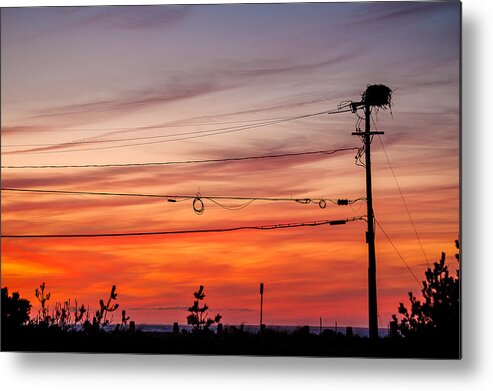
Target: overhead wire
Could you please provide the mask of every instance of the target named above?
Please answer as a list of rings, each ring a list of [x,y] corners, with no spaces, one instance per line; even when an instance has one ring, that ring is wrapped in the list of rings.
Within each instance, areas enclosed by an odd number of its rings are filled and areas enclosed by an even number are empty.
[[[23,165],[19,166],[5,165],[0,167],[3,169],[31,169],[64,168],[93,168],[116,167],[130,167],[134,166],[138,167],[147,166],[155,166],[188,164],[211,163],[228,162],[237,161],[252,160],[287,157],[302,156],[321,154],[331,155],[340,152],[355,150],[360,149],[357,147],[347,147],[329,150],[322,150],[299,152],[276,154],[238,157],[211,159],[203,159],[179,161],[156,162],[136,163],[129,163],[95,164],[67,165]]]
[[[287,117],[273,117],[269,118],[260,118],[240,120],[205,122],[199,122],[189,123],[178,120],[171,122],[150,125],[146,125],[127,127],[113,127],[91,128],[76,128],[40,129],[40,132],[66,132],[75,131],[79,132],[100,131],[129,131],[136,130],[134,131],[149,130],[167,128],[179,128],[184,127],[205,126],[229,124],[244,123],[262,121],[269,121],[282,119]],[[10,145],[1,145],[4,147],[25,146],[22,144],[12,144]],[[235,114],[224,114],[221,116],[230,116]],[[35,146],[32,143],[31,146]]]
[[[238,205],[226,205],[219,202],[212,198],[213,199],[208,199],[212,202],[218,206],[224,209],[229,210],[240,210],[245,208],[255,201],[256,200],[252,198],[251,200],[245,202],[245,203]]]
[[[304,118],[304,116],[298,116],[302,118],[291,117],[279,117],[259,119],[228,121],[218,122],[175,125],[169,125],[165,124],[161,125],[152,125],[137,127],[106,128],[92,129],[90,130],[149,130],[172,127],[180,127],[205,126],[223,124],[246,123],[251,123],[246,125],[240,125],[216,129],[210,129],[180,133],[154,136],[138,137],[118,139],[113,139],[77,141],[62,143],[23,144],[13,144],[1,145],[2,148],[13,147],[27,147],[50,146],[70,144],[86,144],[125,141],[129,141],[160,138],[171,137],[194,134],[198,134],[232,129],[247,126],[268,123],[275,121],[291,120]],[[307,116],[312,116],[324,114],[333,114],[345,111],[337,109],[337,110],[328,111],[310,114]],[[91,137],[96,139],[97,136]]]
[[[366,151],[366,147],[364,142],[360,148],[359,146],[357,153],[355,157],[355,165],[364,168],[367,166],[363,160],[363,157]],[[363,136],[363,132],[361,130],[361,123],[363,122],[364,118],[365,117],[360,116],[358,112],[358,108],[350,110],[357,116],[357,121],[355,125],[355,131],[357,132],[361,132],[361,137]],[[345,107],[352,106],[352,102],[350,101],[344,101],[340,103],[338,107],[344,108]],[[370,144],[372,142],[373,136],[370,140]]]
[[[42,128],[41,131],[45,132],[76,131],[110,131],[129,130],[127,131],[136,130],[138,131],[143,130],[148,130],[164,128],[177,128],[182,127],[205,126],[227,124],[243,123],[261,121],[267,121],[283,119],[287,117],[271,117],[269,118],[256,118],[240,120],[220,121],[215,121],[211,122],[207,121],[201,122],[187,122],[184,120],[177,120],[170,122],[161,123],[128,127],[112,127],[90,128],[68,128],[50,129]],[[205,116],[195,118],[199,119],[214,117],[225,117],[248,113],[253,110],[249,110],[245,112],[239,112],[227,113]],[[339,104],[336,109],[327,112],[327,114],[332,114],[332,112],[346,112],[342,111],[350,106],[343,107]]]
[[[153,136],[137,137],[114,139],[110,139],[94,140],[97,136],[93,137],[93,140],[84,140],[61,143],[54,143],[32,144],[18,144],[4,145],[1,147],[30,147],[53,146],[67,146],[71,145],[103,143],[113,142],[128,141],[132,141],[152,139],[174,137],[188,135],[192,135],[206,133],[210,133],[224,130],[228,130],[242,128],[248,126],[264,124],[279,120],[272,119],[267,121],[255,123],[247,125],[238,125],[215,129],[211,129],[178,133],[172,134],[161,135]]]
[[[324,225],[340,225],[356,221],[363,220],[364,216],[360,216],[337,220],[323,220],[308,222],[285,223],[265,225],[243,226],[227,228],[209,229],[184,230],[166,231],[139,232],[119,233],[106,233],[84,234],[36,234],[14,235],[9,234],[0,236],[3,238],[81,238],[104,237],[119,237],[140,236],[163,235],[191,234],[202,233],[213,233],[228,232],[244,230],[270,230],[305,227],[310,227]]]
[[[120,148],[132,146],[136,146],[156,144],[200,138],[223,134],[232,133],[249,129],[256,128],[273,124],[278,123],[278,121],[270,121],[272,122],[252,125],[237,126],[219,129],[215,129],[204,131],[188,132],[172,135],[166,135],[162,137],[173,137],[188,134],[188,136],[164,140],[139,143],[135,143],[102,147],[77,149],[61,150],[49,150],[39,151],[39,149],[23,150],[19,150],[4,152],[4,154],[41,154],[64,153],[87,151],[102,150]],[[54,144],[61,147],[81,144],[78,142],[71,142],[67,143]],[[92,141],[91,143],[97,143],[97,141]],[[200,134],[205,133],[207,134]]]
[[[132,193],[97,192],[89,191],[80,191],[58,190],[41,189],[9,188],[5,187],[0,190],[5,191],[31,193],[39,193],[69,195],[84,195],[107,196],[144,197],[164,199],[171,203],[180,202],[192,199],[192,207],[194,212],[199,215],[203,214],[205,210],[205,205],[203,200],[209,200],[218,206],[228,210],[239,210],[245,208],[256,201],[291,202],[295,202],[301,204],[317,204],[321,209],[325,209],[327,202],[329,202],[339,206],[352,205],[357,202],[367,200],[363,197],[350,200],[346,199],[313,198],[273,197],[256,197],[234,196],[202,196],[199,192],[194,195],[168,195],[154,194]],[[239,205],[229,205],[221,203],[217,200],[229,200],[246,201]]]
[[[393,168],[390,162],[388,155],[384,146],[382,138],[378,135],[379,140],[381,145],[389,167],[394,179],[396,185],[408,216],[412,227],[420,247],[426,261],[429,267],[431,267],[430,263],[423,246],[415,225],[410,211],[407,204]]]
[[[245,130],[251,129],[283,123],[325,114],[336,114],[351,111],[349,110],[334,110],[283,118],[278,120],[267,121],[248,125],[206,130],[190,132],[186,132],[181,134],[157,136],[148,136],[151,137],[172,137],[189,134],[186,136],[165,140],[126,144],[103,147],[77,149],[63,150],[64,151],[56,150],[43,151],[29,150],[18,150],[6,152],[3,154],[43,154],[60,153],[86,151],[120,148],[132,146],[136,146],[156,144],[200,138],[237,132]],[[62,146],[77,145],[83,142],[76,142],[55,144],[54,146]],[[95,140],[90,143],[95,143],[102,142],[105,140]],[[112,142],[118,141],[122,141],[122,139],[118,140],[112,140]],[[136,139],[144,139],[142,138],[133,138]]]
[[[189,199],[197,197],[197,195],[172,195],[141,193],[106,192],[57,190],[43,189],[11,188],[3,187],[2,186],[1,191],[27,192],[38,193],[47,193],[73,195],[86,195],[109,196],[147,197],[182,200],[183,199]],[[317,202],[322,199],[326,201],[341,205],[348,205],[366,199],[362,197],[350,200],[342,199],[314,198],[277,197],[265,197],[229,196],[203,196],[198,194],[199,198],[210,199],[235,200],[249,200],[253,199],[259,201],[295,201],[299,203],[306,204]],[[348,203],[343,203],[340,201],[345,201]]]
[[[399,251],[389,236],[383,228],[378,220],[374,216],[374,220],[389,242],[409,272],[415,280],[417,283],[420,289],[421,289],[422,285],[409,265]]]

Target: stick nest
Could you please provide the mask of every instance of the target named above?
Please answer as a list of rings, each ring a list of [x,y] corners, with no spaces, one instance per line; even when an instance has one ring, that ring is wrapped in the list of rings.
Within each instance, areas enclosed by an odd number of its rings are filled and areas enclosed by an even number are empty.
[[[367,105],[385,109],[391,109],[392,105],[392,90],[388,87],[379,83],[374,85],[368,85],[366,91],[362,95],[362,101]]]

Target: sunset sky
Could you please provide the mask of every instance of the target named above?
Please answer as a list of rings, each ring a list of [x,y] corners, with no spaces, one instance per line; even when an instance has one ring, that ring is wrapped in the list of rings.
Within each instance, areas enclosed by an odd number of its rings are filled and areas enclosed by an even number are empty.
[[[2,166],[114,164],[212,159],[290,153],[361,146],[359,138],[351,135],[358,119],[354,113],[320,115],[258,127],[240,126],[334,110],[341,101],[358,100],[368,84],[382,83],[394,89],[392,114],[381,109],[371,126],[385,132],[382,139],[428,259],[433,263],[444,250],[454,271],[454,242],[459,232],[459,128],[460,2],[416,3],[387,3],[24,8],[1,9],[1,122]],[[29,299],[37,309],[34,289],[45,280],[53,302],[70,298],[94,307],[116,283],[120,306],[138,323],[184,323],[197,286],[204,285],[211,312],[221,312],[224,324],[258,324],[259,282],[265,283],[264,320],[266,324],[317,325],[321,316],[326,325],[368,326],[366,222],[358,221],[345,225],[308,227],[279,230],[113,238],[39,239],[2,238],[1,284]],[[355,150],[338,153],[231,162],[141,167],[2,169],[2,187],[105,192],[257,197],[330,198],[354,199],[365,196],[365,170],[355,165]],[[205,199],[205,213],[194,214],[191,200],[175,203],[156,198],[2,192],[2,235],[113,233],[207,229],[348,218],[367,214],[365,202],[344,206],[257,201],[240,210],[227,210]],[[372,143],[374,210],[377,219],[420,281],[427,265],[378,137]],[[410,289],[417,293],[419,286],[378,226],[376,232],[379,327],[385,327]],[[221,201],[225,206],[238,205],[239,201]]]

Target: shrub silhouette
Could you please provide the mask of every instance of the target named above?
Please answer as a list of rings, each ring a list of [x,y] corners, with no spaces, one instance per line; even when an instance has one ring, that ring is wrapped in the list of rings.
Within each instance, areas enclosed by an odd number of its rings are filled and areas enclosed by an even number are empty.
[[[204,330],[208,330],[211,325],[220,321],[222,317],[220,314],[216,314],[214,318],[209,318],[206,311],[210,308],[204,303],[201,308],[200,303],[205,297],[204,288],[201,284],[198,291],[193,294],[195,299],[193,304],[188,310],[191,314],[187,318],[187,323],[193,326],[194,332],[198,332]]]
[[[74,326],[78,325],[78,324],[82,325],[83,323],[84,317],[85,315],[85,320],[88,320],[89,312],[89,308],[86,309],[86,308],[83,303],[81,306],[78,306],[78,302],[75,299],[75,303],[73,308],[72,308],[74,315]]]
[[[69,299],[63,302],[55,302],[51,311],[48,303],[51,298],[51,292],[46,293],[46,285],[44,281],[39,287],[35,289],[35,295],[40,304],[40,308],[35,319],[31,320],[31,323],[38,326],[53,327],[57,327],[66,331],[75,329],[79,325],[80,327],[83,323],[84,315],[86,320],[88,316],[88,309],[83,304],[79,306],[77,300],[74,300],[74,306],[71,308],[71,300]]]
[[[100,308],[95,313],[93,319],[93,326],[97,327],[102,329],[111,323],[112,319],[108,319],[108,314],[117,310],[119,306],[118,302],[117,304],[112,302],[117,300],[116,285],[113,285],[111,290],[110,295],[106,303],[100,298],[99,304]],[[123,313],[122,322],[125,317]]]
[[[50,312],[50,307],[48,303],[51,297],[51,292],[46,293],[46,285],[44,281],[35,291],[35,295],[40,303],[40,307],[37,317],[30,322],[35,326],[54,327],[66,331],[77,331],[82,329],[87,332],[96,332],[102,330],[107,326],[111,324],[113,319],[109,314],[115,311],[119,308],[119,304],[115,302],[117,298],[116,285],[113,285],[108,299],[106,302],[101,298],[99,302],[99,309],[92,313],[92,324],[89,320],[91,319],[91,312],[88,306],[78,304],[77,300],[73,300],[75,305],[71,306],[71,300],[69,299],[63,302],[56,302]],[[121,314],[121,324],[116,325],[118,330],[122,330],[126,328],[130,318],[123,309]]]
[[[417,336],[426,337],[455,338],[450,341],[458,341],[459,335],[460,311],[460,251],[455,256],[459,263],[459,267],[456,271],[456,276],[451,276],[448,267],[445,263],[445,253],[442,253],[440,260],[433,265],[433,269],[429,268],[425,273],[426,281],[422,281],[423,287],[421,290],[424,301],[422,302],[415,297],[412,292],[409,292],[410,310],[401,302],[398,311],[403,317],[399,320],[395,314],[392,316],[394,325],[402,336],[409,337]],[[459,241],[455,240],[456,248],[460,250]]]
[[[26,299],[20,298],[19,292],[13,292],[11,297],[9,296],[7,287],[1,288],[1,318],[2,326],[8,328],[17,328],[25,324],[30,320],[29,315],[31,307],[30,302]]]
[[[39,302],[40,302],[41,308],[38,312],[38,317],[37,315],[36,323],[40,324],[42,323],[49,324],[50,322],[49,309],[46,303],[50,300],[51,293],[45,293],[45,289],[46,285],[44,281],[40,286],[40,287],[35,289],[35,295]]]

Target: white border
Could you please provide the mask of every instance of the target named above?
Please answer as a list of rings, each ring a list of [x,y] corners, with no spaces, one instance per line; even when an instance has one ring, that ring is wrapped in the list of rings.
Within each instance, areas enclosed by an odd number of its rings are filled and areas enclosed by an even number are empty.
[[[490,235],[493,218],[490,198],[492,187],[490,140],[493,132],[489,110],[486,105],[490,105],[493,88],[491,72],[493,68],[491,43],[493,39],[491,17],[492,3],[481,0],[463,0],[463,173],[462,180],[463,202],[463,322],[464,326],[463,361],[405,360],[279,358],[174,356],[64,354],[30,354],[0,353],[0,384],[3,389],[28,390],[56,389],[64,387],[70,390],[113,389],[148,391],[152,389],[237,390],[283,390],[340,389],[383,390],[488,390],[493,382],[493,328],[493,307],[489,293],[493,271],[493,261]],[[1,6],[40,5],[148,4],[162,4],[166,1],[41,1],[3,0]],[[197,1],[176,1],[180,4],[201,2]]]

